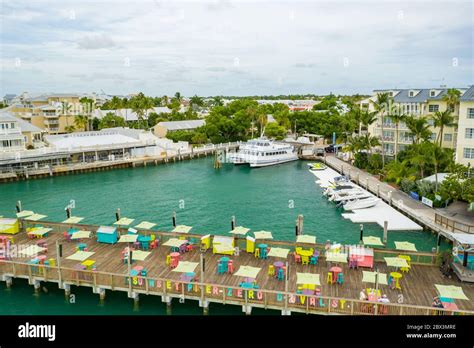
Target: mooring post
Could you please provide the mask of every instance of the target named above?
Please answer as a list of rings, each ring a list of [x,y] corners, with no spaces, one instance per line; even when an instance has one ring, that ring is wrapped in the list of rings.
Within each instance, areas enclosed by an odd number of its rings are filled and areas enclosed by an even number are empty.
[[[120,208],[117,208],[116,211],[116,221],[119,221],[120,219]]]
[[[173,227],[176,227],[176,212],[173,212],[172,221]]]
[[[170,297],[168,297],[166,303],[166,309],[167,315],[172,315],[172,298]]]
[[[13,278],[9,276],[5,276],[4,278],[6,282],[6,286],[7,288],[11,288],[12,284]]]
[[[71,291],[70,284],[65,284],[63,285],[65,292],[65,296],[68,300],[71,294]]]
[[[304,218],[302,214],[299,214],[297,220],[297,227],[298,235],[304,234],[303,233]]]
[[[439,232],[438,236],[437,241],[436,253],[439,253],[440,244],[441,244],[442,235]]]
[[[363,241],[364,227],[364,225],[362,224],[360,224],[360,242],[362,245]]]
[[[384,244],[387,244],[388,230],[388,221],[384,221],[384,227],[383,236],[383,240]]]
[[[22,205],[20,200],[18,200],[16,206],[17,213],[20,213],[22,210]]]
[[[231,230],[234,230],[236,225],[236,220],[235,216],[232,216],[231,221]]]
[[[59,288],[62,288],[62,277],[60,268],[61,268],[62,247],[63,246],[59,244],[59,240],[56,241],[56,246],[57,264],[58,278],[58,282]]]

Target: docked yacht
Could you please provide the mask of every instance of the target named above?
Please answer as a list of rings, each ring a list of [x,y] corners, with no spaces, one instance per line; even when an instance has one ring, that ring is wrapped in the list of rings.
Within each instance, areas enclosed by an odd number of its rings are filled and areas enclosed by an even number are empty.
[[[250,167],[258,167],[269,166],[292,161],[298,160],[298,156],[295,147],[289,144],[280,143],[270,140],[262,136],[258,138],[250,140],[244,144],[242,144],[237,153],[227,153],[227,161],[236,164],[249,164]]]
[[[357,199],[363,199],[368,198],[374,196],[372,194],[366,191],[360,190],[353,190],[355,191],[349,190],[351,191],[345,191],[336,193],[329,198],[329,201],[340,202],[351,201]]]

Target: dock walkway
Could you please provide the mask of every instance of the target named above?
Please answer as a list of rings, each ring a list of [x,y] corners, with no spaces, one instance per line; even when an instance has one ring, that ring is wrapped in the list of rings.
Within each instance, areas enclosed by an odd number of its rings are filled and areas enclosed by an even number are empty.
[[[395,207],[409,217],[450,240],[453,240],[453,229],[449,229],[435,222],[442,219],[436,210],[424,204],[409,197],[406,193],[391,186],[388,183],[382,182],[370,174],[348,163],[343,161],[336,157],[327,155],[324,159],[325,163],[342,174],[349,176],[355,182],[369,191],[380,197],[390,205]],[[468,233],[472,231],[468,228],[456,231]]]
[[[451,314],[443,309],[435,311],[431,306],[433,297],[437,296],[434,284],[456,285],[461,287],[470,300],[474,298],[474,285],[443,277],[436,264],[436,254],[416,252],[402,252],[411,256],[413,268],[401,278],[401,290],[393,290],[384,285],[378,287],[392,301],[375,310],[382,305],[358,300],[361,290],[375,285],[362,282],[362,271],[367,269],[349,269],[345,263],[341,265],[345,280],[343,285],[327,284],[326,277],[330,265],[322,255],[317,265],[304,265],[295,262],[292,254],[284,261],[288,262],[288,281],[280,281],[268,274],[268,266],[281,259],[270,257],[266,260],[255,258],[253,254],[245,252],[245,239],[239,237],[236,242],[240,250],[239,255],[231,256],[236,271],[243,265],[261,267],[255,282],[260,287],[252,291],[238,287],[243,278],[231,274],[217,275],[217,264],[221,255],[213,254],[211,249],[202,254],[204,260],[202,264],[199,247],[181,255],[181,260],[199,262],[196,272],[197,280],[191,283],[180,280],[180,274],[172,271],[165,262],[171,248],[160,245],[170,237],[182,237],[199,243],[201,235],[140,230],[141,234],[154,234],[161,244],[143,261],[134,262],[133,266],[142,266],[147,269],[147,275],[131,281],[127,273],[128,265],[121,261],[121,253],[126,243],[108,244],[98,243],[95,237],[82,241],[93,254],[89,259],[96,260],[96,271],[78,270],[74,267],[81,263],[66,258],[76,252],[76,243],[66,241],[63,234],[70,226],[83,230],[96,231],[99,226],[78,224],[73,225],[53,222],[37,222],[22,220],[22,232],[14,236],[16,248],[35,245],[36,240],[27,239],[25,228],[37,224],[54,229],[44,238],[48,246],[47,257],[61,261],[54,266],[32,265],[27,263],[29,258],[16,256],[0,262],[0,279],[11,285],[15,278],[28,279],[29,283],[39,289],[41,283],[56,283],[68,293],[73,285],[91,287],[93,292],[105,297],[105,291],[126,291],[129,297],[137,300],[140,294],[158,295],[162,301],[171,304],[172,299],[195,300],[206,310],[210,302],[242,306],[243,310],[249,314],[252,307],[280,310],[284,314],[295,312],[318,314],[372,315],[379,314],[401,315],[416,314],[420,315]],[[309,272],[321,275],[321,296],[297,294],[296,272]],[[399,255],[398,251],[393,250],[375,249],[375,266],[380,272],[389,273],[394,270],[388,268],[382,258]],[[456,301],[460,312],[474,315],[474,301]],[[273,240],[266,242],[270,247],[283,247],[294,250],[295,242]],[[62,245],[62,257],[58,260],[58,245]],[[324,245],[316,245],[317,249],[324,255]]]

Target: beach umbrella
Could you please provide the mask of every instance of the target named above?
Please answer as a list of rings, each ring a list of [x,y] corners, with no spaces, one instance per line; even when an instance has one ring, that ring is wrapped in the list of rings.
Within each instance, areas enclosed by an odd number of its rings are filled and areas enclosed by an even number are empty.
[[[249,266],[240,266],[239,270],[235,273],[234,272],[234,276],[238,276],[255,279],[261,269],[261,268]]]
[[[154,227],[155,225],[156,227],[156,223],[146,222],[148,221],[144,221],[139,224],[135,226],[135,228],[142,229],[150,229]]]
[[[309,285],[317,285],[317,286],[321,285],[320,282],[320,276],[319,274],[307,273],[298,273],[297,271],[297,279],[296,283],[298,284]]]
[[[36,221],[43,219],[47,217],[46,215],[36,214],[34,214],[29,216],[28,215],[27,220]]]
[[[384,245],[379,237],[371,236],[365,236],[367,237],[363,237],[363,244],[365,245],[380,246],[384,246]]]
[[[71,238],[71,240],[80,239],[85,239],[90,238],[91,232],[89,231],[82,230],[72,233]]]
[[[83,220],[85,218],[81,217],[77,217],[73,216],[74,217],[71,217],[63,221],[63,223],[68,224],[76,224]]]
[[[177,264],[179,265],[171,271],[176,272],[187,273],[194,272],[196,268],[199,264],[198,262],[191,262],[185,261],[181,261]]]
[[[121,235],[119,240],[117,241],[120,243],[133,243],[137,241],[138,235],[128,234],[124,235]]]
[[[449,298],[454,299],[458,299],[469,300],[467,296],[464,293],[462,287],[451,285],[447,285],[449,286],[436,284],[435,285],[441,297]]]
[[[316,236],[306,235],[298,235],[296,241],[296,243],[312,244],[316,244]]]
[[[15,215],[19,218],[24,218],[29,216],[34,215],[34,212],[32,211],[24,210],[20,212]]]
[[[378,283],[379,284],[388,285],[387,279],[387,275],[383,273],[364,271],[363,270],[363,275],[362,282],[377,284]]]
[[[262,230],[263,231],[258,231],[254,232],[255,239],[262,239],[260,240],[269,239],[273,239],[272,233],[268,231],[264,231]]]
[[[174,238],[172,238],[170,239],[164,243],[163,242],[163,246],[167,246],[179,248],[182,245],[188,242],[189,241],[185,240]]]
[[[250,231],[250,229],[242,226],[237,226],[232,231],[228,232],[235,235],[244,235]]]
[[[389,266],[398,268],[407,267],[407,268],[410,267],[407,262],[407,260],[399,257],[385,257],[384,259],[386,262],[387,266]]]
[[[94,252],[78,251],[77,252],[67,257],[66,259],[78,261],[84,261],[94,254]]]
[[[181,225],[177,225],[172,231],[172,232],[179,233],[189,233],[192,228],[191,226]]]
[[[405,241],[401,242],[399,241],[395,241],[395,247],[397,250],[410,251],[416,252],[417,250],[415,245],[416,244]]]
[[[339,253],[327,252],[326,255],[326,261],[329,262],[343,263],[347,263],[348,254],[343,253]]]
[[[132,260],[141,261],[143,261],[152,253],[150,252],[140,250],[134,250],[132,253]]]
[[[120,218],[118,221],[114,222],[114,225],[123,226],[127,226],[131,224],[134,220],[129,218],[123,217],[124,218]]]
[[[271,257],[287,258],[290,251],[290,249],[282,248],[272,247],[268,253],[268,256]]]

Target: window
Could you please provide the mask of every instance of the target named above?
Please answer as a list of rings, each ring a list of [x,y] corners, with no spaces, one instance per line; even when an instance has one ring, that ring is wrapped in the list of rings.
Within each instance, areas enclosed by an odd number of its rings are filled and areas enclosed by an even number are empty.
[[[465,138],[468,139],[473,139],[474,137],[474,128],[466,128],[465,133]]]
[[[435,141],[437,136],[437,134],[436,133],[432,133],[430,137],[430,140]]]
[[[440,111],[439,110],[439,105],[429,105],[429,112],[431,113]]]
[[[434,91],[430,91],[430,96],[433,97],[435,96],[436,92]]]
[[[413,97],[414,95],[414,91],[410,91],[409,94],[410,97]]]
[[[464,148],[464,158],[473,159],[474,159],[474,148]]]
[[[452,140],[452,135],[451,133],[447,133],[442,137],[444,137],[444,141],[451,142]]]
[[[467,118],[474,119],[474,108],[468,108],[467,111]]]
[[[430,118],[427,120],[427,122],[430,126],[434,126],[434,120]]]

